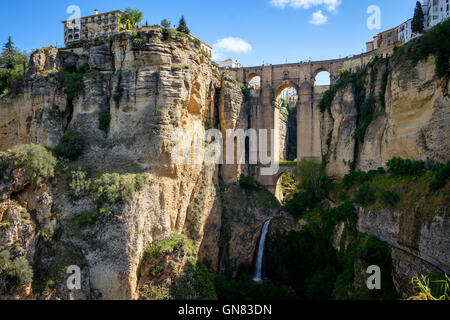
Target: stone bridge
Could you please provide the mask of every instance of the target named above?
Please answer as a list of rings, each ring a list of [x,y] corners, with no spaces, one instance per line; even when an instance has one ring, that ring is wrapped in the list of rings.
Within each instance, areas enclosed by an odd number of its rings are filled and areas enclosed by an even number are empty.
[[[365,53],[360,55],[342,59],[319,61],[315,61],[275,65],[266,65],[254,67],[247,67],[230,70],[236,80],[248,86],[252,79],[260,77],[260,89],[253,102],[250,122],[253,129],[279,129],[280,123],[280,110],[277,101],[282,91],[287,88],[294,88],[297,92],[298,97],[297,106],[297,158],[299,162],[303,158],[322,160],[322,146],[323,142],[321,136],[321,115],[319,104],[324,91],[315,89],[315,79],[319,72],[325,71],[330,74],[330,83],[334,84],[337,80],[342,69],[352,71],[365,65],[374,57],[374,53]],[[280,167],[280,172],[273,176],[263,176],[255,173],[255,178],[275,194],[278,179],[285,169]],[[268,148],[272,151],[272,142],[268,141]]]

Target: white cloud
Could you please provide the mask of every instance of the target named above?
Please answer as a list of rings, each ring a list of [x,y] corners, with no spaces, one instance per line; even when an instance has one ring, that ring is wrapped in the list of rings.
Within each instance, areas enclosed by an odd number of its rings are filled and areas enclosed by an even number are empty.
[[[312,19],[308,22],[315,25],[319,25],[327,23],[328,17],[323,15],[322,10],[318,10],[318,11],[312,14]]]
[[[342,0],[271,0],[270,3],[273,6],[284,8],[288,6],[295,8],[299,8],[308,9],[315,6],[319,6],[324,5],[327,9],[329,11],[336,11],[338,6],[342,4]]]
[[[251,51],[252,50],[252,46],[244,40],[240,38],[231,37],[227,37],[219,40],[215,43],[214,48],[215,49],[221,51],[223,51],[235,53],[247,53]]]
[[[225,52],[232,53],[248,53],[252,51],[252,47],[249,43],[244,40],[240,38],[234,37],[227,37],[222,39],[221,39],[216,42],[213,47],[213,60],[217,60],[224,59],[226,55]]]

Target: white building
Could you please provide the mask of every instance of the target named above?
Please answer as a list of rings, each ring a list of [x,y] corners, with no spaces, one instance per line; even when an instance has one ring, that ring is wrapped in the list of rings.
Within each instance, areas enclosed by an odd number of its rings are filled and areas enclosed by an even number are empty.
[[[413,19],[412,18],[410,19],[398,26],[398,40],[402,42],[402,43],[406,43],[410,41],[411,39],[415,37],[415,34],[412,33],[412,21]]]
[[[442,22],[450,17],[450,0],[424,0],[423,7],[425,18],[425,30],[426,30]]]
[[[231,59],[228,59],[220,62],[218,62],[219,68],[232,69],[237,68],[241,68],[243,67],[240,63],[236,61]]]

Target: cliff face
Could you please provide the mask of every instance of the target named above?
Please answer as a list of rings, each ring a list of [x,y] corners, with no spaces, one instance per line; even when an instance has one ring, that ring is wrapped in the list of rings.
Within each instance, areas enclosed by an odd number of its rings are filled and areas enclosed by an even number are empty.
[[[241,174],[249,174],[250,168],[245,165],[182,164],[176,161],[176,142],[184,141],[193,155],[197,155],[196,142],[188,140],[195,135],[203,136],[207,128],[216,127],[223,133],[226,147],[226,130],[248,130],[252,112],[259,112],[245,98],[239,84],[225,74],[220,75],[208,58],[203,55],[199,43],[183,35],[165,40],[158,30],[138,34],[143,44],[138,49],[130,35],[120,34],[106,41],[93,41],[73,51],[44,48],[32,53],[28,75],[16,91],[0,100],[0,151],[6,151],[20,145],[34,143],[53,149],[70,126],[80,133],[84,141],[84,152],[76,163],[60,162],[54,178],[36,190],[27,184],[22,169],[15,170],[10,181],[0,181],[0,252],[8,251],[15,257],[25,257],[34,269],[34,282],[17,288],[0,287],[2,298],[103,299],[206,298],[192,291],[180,293],[184,278],[190,279],[189,268],[196,268],[197,260],[203,262],[210,272],[236,276],[243,272],[252,273],[254,256],[263,223],[275,217],[270,232],[300,231],[306,222],[278,215],[280,208],[266,192],[243,190],[236,182]],[[448,83],[434,74],[434,59],[430,59],[413,67],[405,61],[390,64],[385,92],[385,109],[378,100],[375,107],[377,115],[367,128],[363,144],[359,144],[354,134],[359,122],[355,93],[349,85],[336,94],[329,112],[323,114],[322,128],[323,154],[329,155],[328,172],[332,178],[342,178],[354,166],[362,170],[376,169],[395,156],[423,159],[449,160],[448,119],[449,110]],[[414,269],[408,269],[408,260],[426,270],[448,268],[449,262],[445,255],[449,230],[447,214],[436,215],[436,220],[426,226],[394,210],[387,210],[377,215],[364,211],[360,212],[360,230],[376,236],[392,245],[401,290]],[[79,164],[89,167],[94,179],[107,172],[123,175],[143,173],[149,182],[127,202],[112,204],[108,209],[112,212],[92,219],[89,213],[98,208],[92,196],[72,197],[68,188],[70,174]],[[378,69],[374,76],[366,75],[366,98],[376,95],[383,87],[386,66]],[[80,266],[82,278],[81,291],[71,291],[66,288],[67,266]],[[170,249],[154,252],[153,261],[143,263],[147,249],[172,244]],[[107,128],[99,129],[99,120],[105,111],[112,116]],[[151,293],[156,288],[157,296]]]
[[[25,247],[30,259],[43,270],[47,267],[63,268],[66,261],[60,263],[50,256],[67,246],[81,258],[71,263],[80,266],[87,277],[80,298],[128,299],[136,298],[137,270],[144,251],[154,240],[175,232],[185,232],[200,243],[203,237],[203,227],[214,203],[215,195],[214,181],[215,168],[198,165],[176,165],[172,153],[175,143],[172,134],[181,128],[190,136],[205,131],[204,124],[214,102],[214,79],[210,61],[200,53],[200,44],[181,36],[166,42],[158,31],[140,34],[146,45],[140,50],[134,50],[128,35],[119,35],[109,41],[86,44],[80,53],[62,52],[54,48],[40,49],[32,55],[30,70],[22,87],[13,95],[3,99],[0,106],[2,135],[0,150],[7,150],[15,146],[34,142],[51,148],[57,144],[68,125],[80,132],[85,144],[85,150],[79,162],[89,165],[99,174],[117,172],[123,174],[147,172],[150,183],[128,204],[114,209],[115,214],[90,228],[71,233],[71,222],[75,216],[93,208],[93,202],[87,198],[72,200],[67,193],[62,176],[58,176],[45,193],[38,194],[24,187],[14,191],[27,198],[22,204],[30,211],[34,209],[33,220],[38,216],[50,214],[58,222],[58,239],[51,242],[36,255]],[[83,74],[79,93],[69,100],[64,84],[58,81],[58,74],[69,68],[80,71],[87,63],[89,70]],[[98,129],[99,114],[105,110],[110,111],[111,120],[107,134]],[[4,202],[5,212],[11,212],[4,221],[14,222],[14,210],[9,202]],[[2,241],[2,248],[11,248],[13,235]],[[39,199],[43,194],[49,197],[49,205],[42,207]],[[200,184],[202,188],[201,204],[193,205],[200,196]],[[64,276],[59,271],[54,274],[55,281]],[[58,294],[64,297],[63,280]],[[6,226],[6,236],[11,232]],[[32,228],[24,223],[23,228]],[[32,236],[26,243],[34,241]]]
[[[366,101],[371,98],[375,100],[373,113],[374,117],[366,129],[363,142],[358,143],[354,136],[358,126],[358,109],[355,93],[355,88],[350,84],[336,93],[329,113],[325,112],[322,119],[322,141],[329,141],[329,146],[324,144],[323,149],[324,154],[328,151],[329,160],[328,172],[331,177],[341,180],[345,174],[349,173],[353,165],[356,169],[364,171],[375,170],[380,167],[384,167],[389,160],[396,157],[421,160],[431,159],[442,162],[450,161],[450,142],[448,138],[450,131],[449,121],[444,121],[450,117],[449,83],[447,76],[439,77],[435,72],[435,58],[431,55],[426,61],[422,61],[416,64],[410,59],[405,58],[391,59],[388,65],[383,65],[377,68],[369,68],[363,77],[365,84],[363,91]]]
[[[429,159],[440,162],[446,162],[450,160],[449,120],[450,106],[448,75],[441,77],[436,74],[435,58],[431,56],[426,60],[415,63],[407,51],[402,56],[395,55],[388,60],[381,60],[368,66],[367,70],[360,73],[360,80],[363,85],[356,89],[358,78],[337,90],[329,111],[324,112],[322,118],[322,141],[328,141],[323,146],[323,153],[328,156],[327,170],[330,177],[340,180],[353,169],[367,172],[382,167],[386,168],[386,163],[393,158],[413,159],[425,161]],[[418,274],[430,274],[449,271],[450,265],[447,256],[450,234],[448,214],[448,186],[436,193],[429,192],[427,185],[423,186],[412,179],[407,183],[377,185],[380,189],[388,187],[404,198],[395,208],[385,205],[374,208],[359,208],[358,231],[374,236],[391,246],[394,267],[392,276],[397,289],[405,297],[415,295],[409,280]],[[372,116],[361,140],[361,131],[364,109],[367,105],[372,105]]]

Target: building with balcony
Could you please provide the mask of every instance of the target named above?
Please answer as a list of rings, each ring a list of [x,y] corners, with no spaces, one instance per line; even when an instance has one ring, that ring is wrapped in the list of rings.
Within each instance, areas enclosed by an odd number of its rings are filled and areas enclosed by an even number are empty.
[[[69,46],[72,48],[81,47],[84,40],[85,41],[100,37],[105,38],[119,33],[120,16],[124,13],[118,10],[99,14],[98,10],[95,10],[94,15],[88,16],[73,20],[63,21],[64,27],[64,35],[65,47]],[[201,50],[202,50],[211,57],[212,55],[212,47],[203,41],[191,34],[190,36],[195,40],[199,42]],[[143,26],[138,30],[149,30],[161,27],[157,26]]]
[[[383,32],[375,36],[372,41],[366,43],[366,51],[369,52],[376,50],[383,54],[390,53],[392,52],[394,48],[408,42],[421,34],[412,33],[412,18],[397,27]],[[424,14],[424,30],[427,30],[446,20],[446,19],[450,17],[450,0],[424,0],[422,6]],[[397,39],[395,42],[394,38],[396,34]]]
[[[450,0],[424,0],[423,5],[423,10],[425,17],[425,31],[440,23],[450,17]]]
[[[377,50],[380,54],[384,56],[392,54],[394,48],[402,44],[402,43],[399,39],[399,27],[395,27],[388,30],[382,32],[375,36],[372,41],[366,43],[366,51],[369,52],[375,50]]]
[[[64,36],[65,46],[86,40],[92,39],[98,37],[103,37],[112,35],[118,33],[119,18],[122,12],[118,10],[99,14],[97,10],[95,10],[95,15],[88,16],[73,20],[63,21],[64,27]]]

